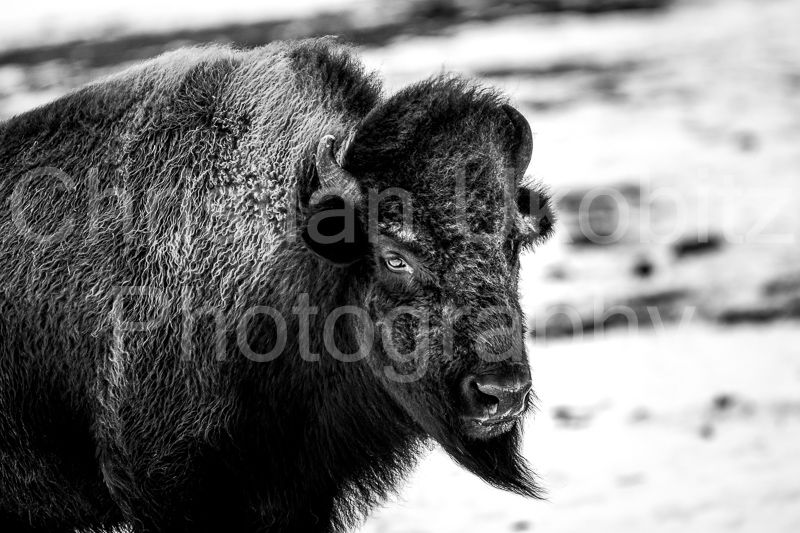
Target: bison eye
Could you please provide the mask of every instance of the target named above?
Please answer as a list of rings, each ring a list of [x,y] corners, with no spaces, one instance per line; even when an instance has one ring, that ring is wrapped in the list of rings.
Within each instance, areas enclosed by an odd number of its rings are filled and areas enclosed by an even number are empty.
[[[405,260],[405,259],[400,256],[396,254],[392,254],[384,257],[384,261],[388,269],[394,272],[406,272],[411,273],[412,269]]]

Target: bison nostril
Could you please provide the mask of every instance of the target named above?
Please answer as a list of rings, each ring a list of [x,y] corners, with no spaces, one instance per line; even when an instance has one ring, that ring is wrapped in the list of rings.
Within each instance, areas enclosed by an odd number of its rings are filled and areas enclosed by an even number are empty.
[[[476,382],[472,382],[472,386],[474,389],[474,394],[479,403],[488,408],[490,414],[495,414],[500,403],[500,399],[497,395],[493,394],[491,390],[487,390],[487,388]]]

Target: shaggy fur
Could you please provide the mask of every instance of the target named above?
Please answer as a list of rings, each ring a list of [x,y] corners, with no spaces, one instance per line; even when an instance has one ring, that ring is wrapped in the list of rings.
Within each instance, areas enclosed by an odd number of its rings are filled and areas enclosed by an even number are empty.
[[[0,531],[101,531],[127,522],[135,531],[336,532],[354,524],[398,485],[432,437],[458,462],[495,486],[534,496],[538,491],[518,451],[519,429],[489,440],[469,439],[460,428],[458,384],[465,375],[527,365],[521,322],[476,313],[493,305],[519,314],[516,290],[519,250],[546,238],[553,223],[545,196],[518,183],[529,158],[502,96],[456,77],[439,76],[388,97],[347,48],[327,39],[276,44],[246,52],[223,47],[178,50],[82,88],[50,104],[0,124],[0,201],[0,292]],[[338,160],[365,191],[401,187],[413,200],[413,234],[402,231],[403,209],[395,196],[382,201],[371,238],[346,265],[332,265],[297,237],[308,220],[310,199],[320,185],[313,158],[319,140],[328,133],[338,139]],[[343,304],[365,308],[376,325],[374,346],[358,361],[346,362],[323,344],[325,318]],[[419,344],[418,319],[406,314],[389,329],[386,316],[402,304],[429,315],[431,336],[426,350],[403,360],[387,356],[386,337],[409,353]],[[382,239],[404,247],[418,266],[414,278],[392,278],[381,261]],[[332,329],[338,350],[349,355],[364,346],[364,326],[352,315],[344,315]],[[506,332],[490,342],[515,354],[510,360],[488,361],[475,356],[474,341],[490,326]],[[286,346],[272,361],[257,361],[276,345],[281,328],[256,306],[271,306],[285,319]],[[367,224],[368,207],[356,205],[359,224]],[[466,209],[455,200],[461,178]],[[517,196],[510,209],[503,198],[509,189]]]

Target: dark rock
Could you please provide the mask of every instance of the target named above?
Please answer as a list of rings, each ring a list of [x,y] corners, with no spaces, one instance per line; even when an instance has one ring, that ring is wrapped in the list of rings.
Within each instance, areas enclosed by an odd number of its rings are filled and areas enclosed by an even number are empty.
[[[710,235],[705,239],[701,240],[696,237],[686,238],[674,244],[673,249],[677,258],[682,258],[689,255],[699,254],[713,252],[719,249],[722,244],[722,239],[716,235]]]

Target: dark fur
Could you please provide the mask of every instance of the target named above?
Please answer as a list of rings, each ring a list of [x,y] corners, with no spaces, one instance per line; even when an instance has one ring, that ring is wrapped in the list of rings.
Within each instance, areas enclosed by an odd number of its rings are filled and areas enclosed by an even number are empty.
[[[51,234],[68,217],[73,229],[61,242],[39,243],[23,238],[6,207],[0,219],[0,531],[103,530],[127,521],[137,531],[336,531],[353,524],[398,486],[432,436],[456,461],[496,486],[535,496],[538,492],[518,452],[519,430],[484,442],[464,437],[458,425],[457,381],[466,374],[511,364],[478,360],[470,343],[483,325],[508,326],[504,321],[457,321],[453,349],[447,350],[440,339],[451,307],[499,305],[518,310],[516,288],[518,245],[537,242],[549,234],[552,216],[534,216],[535,236],[517,230],[486,240],[465,240],[454,224],[453,185],[457,172],[466,172],[469,228],[480,235],[495,232],[502,217],[503,170],[514,164],[517,136],[497,94],[455,77],[437,77],[384,98],[378,79],[366,73],[348,49],[324,40],[277,44],[251,51],[216,48],[180,50],[80,89],[55,102],[0,124],[0,201],[9,206],[15,188],[31,169],[56,166],[73,180],[74,188],[60,189],[53,177],[32,181],[21,204],[27,222],[38,234]],[[319,183],[313,156],[319,138],[332,133],[344,146],[338,157],[364,188],[403,187],[414,198],[415,251],[426,263],[430,283],[400,286],[377,271],[374,246],[348,267],[334,267],[310,252],[294,234]],[[386,379],[386,367],[410,375],[421,363],[388,360],[380,345],[363,361],[345,364],[326,352],[321,334],[326,313],[346,304],[363,306],[377,322],[393,306],[405,304],[432,312],[432,338],[423,378],[405,385]],[[236,325],[247,308],[266,304],[283,312],[290,333],[283,354],[273,361],[257,363],[238,352]],[[251,319],[246,334],[253,351],[267,353],[275,343],[276,329],[268,318]],[[359,348],[359,327],[346,316],[337,322],[337,347],[348,354]],[[294,308],[299,293],[308,293],[319,314],[310,316],[310,336],[301,339]],[[390,198],[381,205],[380,233],[390,235],[398,220],[398,206]],[[115,320],[142,321],[161,318],[157,326],[114,337]],[[155,297],[131,296],[113,313],[118,287],[153,286]],[[399,344],[415,346],[413,320],[391,332]],[[538,203],[546,210],[545,197],[520,188],[520,208]],[[298,354],[305,341],[320,361],[306,362]],[[224,341],[225,360],[217,360],[215,346]],[[528,364],[521,344],[514,364]],[[224,325],[224,337],[216,338],[216,319]],[[184,315],[197,317],[188,333]]]

